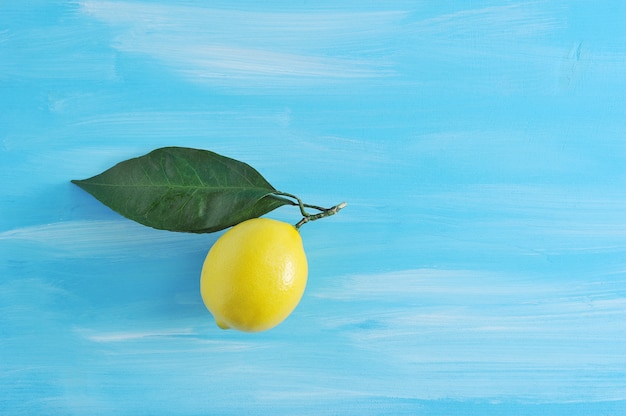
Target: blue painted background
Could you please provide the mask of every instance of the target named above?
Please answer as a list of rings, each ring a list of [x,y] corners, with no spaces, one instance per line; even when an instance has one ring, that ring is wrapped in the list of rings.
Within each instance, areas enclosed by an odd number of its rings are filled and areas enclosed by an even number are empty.
[[[626,124],[626,3],[619,1],[335,1],[297,2],[33,0],[0,2],[0,415],[168,415],[291,414],[426,415],[626,415]],[[91,176],[122,160],[168,145],[206,148],[252,164],[275,186],[320,206],[350,202],[340,215],[302,227],[310,267],[310,282],[300,307],[280,327],[260,335],[218,330],[199,296],[199,273],[205,254],[218,235],[186,235],[153,230],[123,219],[68,181]],[[296,223],[298,210],[286,206],[268,216]]]

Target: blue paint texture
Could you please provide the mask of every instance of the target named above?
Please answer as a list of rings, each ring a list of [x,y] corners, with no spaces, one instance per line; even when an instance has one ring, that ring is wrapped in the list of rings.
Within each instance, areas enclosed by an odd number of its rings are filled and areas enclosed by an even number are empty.
[[[0,2],[0,414],[13,415],[283,415],[626,415],[626,35],[624,2],[518,1],[429,2],[403,1],[292,2],[30,0]],[[118,216],[68,181],[92,176],[121,161],[167,145],[205,148],[250,163],[278,188],[318,205],[350,204],[341,214],[301,228],[310,266],[309,285],[300,306],[282,325],[263,334],[246,334],[218,329],[199,296],[199,272],[206,253],[219,235],[188,235],[148,229]],[[296,223],[297,209],[285,206],[267,216]]]

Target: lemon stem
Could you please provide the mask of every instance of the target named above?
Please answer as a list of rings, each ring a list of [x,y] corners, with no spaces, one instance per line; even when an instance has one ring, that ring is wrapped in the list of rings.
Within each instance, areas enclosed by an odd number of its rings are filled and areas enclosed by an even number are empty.
[[[275,193],[276,195],[285,196],[296,200],[303,218],[296,224],[295,223],[295,228],[298,229],[304,224],[308,222],[313,221],[330,216],[334,215],[344,208],[348,204],[345,202],[343,202],[330,208],[325,208],[318,206],[314,205],[306,204],[298,197],[292,194],[276,191]],[[321,212],[315,214],[311,214],[307,212],[305,208],[309,208],[314,209]]]
[[[346,201],[339,204],[321,212],[317,214],[305,216],[294,226],[298,229],[304,224],[308,222],[334,215],[347,205]]]

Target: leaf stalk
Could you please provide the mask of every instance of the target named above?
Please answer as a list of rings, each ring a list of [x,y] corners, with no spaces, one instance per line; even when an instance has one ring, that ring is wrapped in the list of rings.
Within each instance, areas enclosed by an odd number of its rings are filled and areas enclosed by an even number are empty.
[[[347,206],[347,202],[343,202],[330,208],[325,208],[318,206],[314,205],[306,204],[298,197],[292,194],[287,193],[279,191],[276,191],[274,194],[287,197],[294,199],[296,201],[301,213],[303,217],[299,222],[295,224],[295,229],[300,229],[300,227],[308,222],[314,221],[319,219],[328,217],[336,214],[342,209]],[[321,212],[315,214],[311,214],[304,208],[309,208],[314,209]]]

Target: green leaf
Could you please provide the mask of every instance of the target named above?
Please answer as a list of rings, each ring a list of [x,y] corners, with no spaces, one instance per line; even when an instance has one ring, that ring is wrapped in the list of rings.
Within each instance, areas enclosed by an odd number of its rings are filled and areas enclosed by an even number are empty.
[[[248,219],[258,217],[286,204],[295,205],[292,201],[273,194],[277,190],[248,164],[205,150],[177,147],[165,147],[153,151],[143,156],[127,160],[89,179],[72,181],[106,205],[122,215],[141,224],[162,230],[198,233],[206,233],[218,231]]]

